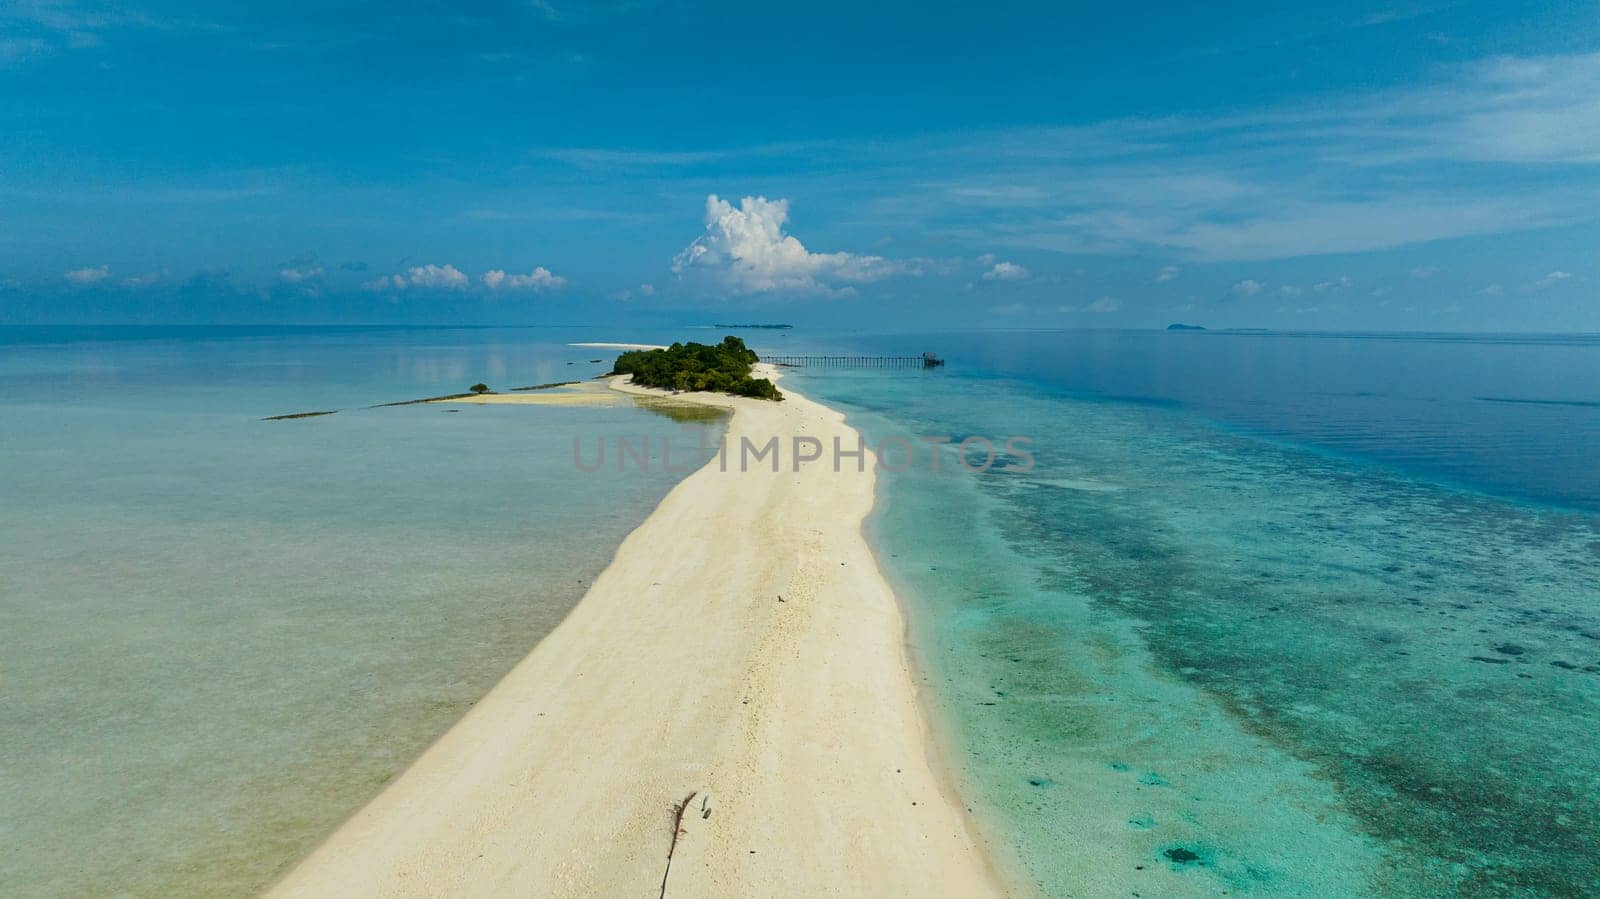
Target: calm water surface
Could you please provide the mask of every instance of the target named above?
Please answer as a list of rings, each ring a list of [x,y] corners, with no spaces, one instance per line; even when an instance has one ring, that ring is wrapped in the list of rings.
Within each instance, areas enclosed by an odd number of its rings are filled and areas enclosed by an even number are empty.
[[[842,407],[869,436],[1032,436],[1033,471],[964,472],[949,454],[937,475],[924,457],[906,473],[886,475],[872,536],[912,610],[913,637],[959,755],[961,774],[1017,868],[1053,895],[1368,895],[1593,896],[1600,890],[1600,554],[1600,341],[1590,338],[1482,338],[1066,332],[830,338],[844,352],[940,352],[952,361],[944,370],[889,373],[804,371],[795,383]],[[796,334],[767,341],[786,348],[827,340]]]
[[[1034,470],[965,473],[951,455],[885,477],[871,535],[910,607],[913,636],[965,783],[1005,860],[1052,895],[1356,895],[1583,896],[1600,894],[1600,485],[1600,343],[1592,339],[1053,332],[865,336],[795,331],[749,333],[757,349],[943,353],[951,365],[935,372],[794,372],[795,385],[844,409],[869,436],[1031,436]],[[18,895],[244,895],[258,889],[396,773],[551,628],[678,475],[574,478],[570,442],[576,434],[672,434],[684,459],[698,436],[639,408],[363,407],[459,390],[480,379],[500,388],[589,376],[606,365],[565,342],[618,336],[560,331],[262,331],[0,331],[0,883]],[[329,409],[337,416],[261,423],[266,415]]]
[[[227,896],[254,894],[404,767],[560,620],[621,541],[678,478],[656,465],[650,474],[575,475],[571,438],[579,434],[673,437],[686,454],[694,432],[639,408],[364,406],[457,392],[480,380],[501,388],[588,377],[609,366],[563,343],[595,335],[546,331],[285,330],[61,331],[0,331],[0,893],[9,896]],[[337,408],[336,416],[262,422],[263,416]]]

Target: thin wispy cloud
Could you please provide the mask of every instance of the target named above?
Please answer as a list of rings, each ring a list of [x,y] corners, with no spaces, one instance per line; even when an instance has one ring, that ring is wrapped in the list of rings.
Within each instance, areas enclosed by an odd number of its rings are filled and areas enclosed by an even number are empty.
[[[47,51],[49,45],[43,40],[38,38],[18,37],[0,37],[0,67],[18,64],[36,57]]]
[[[1109,314],[1118,312],[1122,307],[1121,301],[1115,297],[1103,296],[1093,301],[1080,305],[1067,304],[1058,306],[1057,311],[1065,313],[1080,313]]]
[[[690,150],[668,149],[583,147],[556,148],[539,151],[540,157],[588,170],[671,170],[779,156],[786,156],[816,150],[822,145],[818,142],[788,142],[748,146]]]
[[[1554,57],[1504,58],[1463,65],[1436,83],[1326,102],[1314,108],[1287,107],[1237,115],[1128,119],[1064,128],[1018,129],[883,147],[886,162],[972,172],[908,186],[908,191],[879,198],[873,206],[885,218],[918,218],[954,237],[1074,253],[1177,251],[1195,262],[1266,260],[1316,254],[1369,252],[1424,242],[1572,224],[1600,218],[1600,168],[1563,178],[1546,177],[1554,165],[1589,167],[1600,163],[1600,54]],[[1443,162],[1494,165],[1504,177],[1458,176]],[[974,222],[973,206],[988,210]]]
[[[85,267],[68,271],[63,276],[68,283],[77,286],[86,286],[101,283],[110,277],[110,271],[108,265]]]
[[[721,151],[660,151],[594,148],[565,148],[545,151],[541,154],[547,158],[586,168],[639,168],[680,167],[714,162],[726,158],[728,153]]]
[[[1569,280],[1573,277],[1569,272],[1557,270],[1551,272],[1534,282],[1533,287],[1536,289],[1544,289],[1553,287]]]
[[[25,45],[27,52],[23,58],[36,57],[63,50],[82,50],[101,47],[109,37],[121,32],[154,31],[176,32],[187,31],[221,32],[228,29],[219,23],[182,16],[160,16],[137,8],[131,4],[98,0],[9,0],[0,6],[0,29],[22,32],[24,36],[0,38],[0,64],[5,64],[7,57],[6,43],[19,42]]]
[[[166,271],[155,271],[126,277],[122,279],[120,283],[123,287],[133,289],[148,287],[161,282],[166,279]]]

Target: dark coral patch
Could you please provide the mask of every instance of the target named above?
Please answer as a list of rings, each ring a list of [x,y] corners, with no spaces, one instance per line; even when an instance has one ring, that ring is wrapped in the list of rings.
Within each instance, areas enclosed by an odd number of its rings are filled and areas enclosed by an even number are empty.
[[[1173,865],[1181,867],[1197,867],[1209,864],[1207,857],[1200,852],[1185,846],[1172,846],[1162,851],[1161,855]]]

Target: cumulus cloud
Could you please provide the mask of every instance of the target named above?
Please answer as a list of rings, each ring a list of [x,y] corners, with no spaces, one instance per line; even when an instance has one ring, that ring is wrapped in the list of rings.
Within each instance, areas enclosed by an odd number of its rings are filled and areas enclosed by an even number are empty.
[[[1425,266],[1414,267],[1410,273],[1412,277],[1419,279],[1427,279],[1438,273],[1441,270],[1436,266]]]
[[[1247,279],[1235,283],[1231,288],[1232,293],[1237,296],[1241,296],[1245,297],[1252,296],[1260,292],[1265,286],[1263,283],[1252,279]]]
[[[532,272],[526,274],[508,273],[503,270],[496,269],[486,272],[482,277],[483,284],[492,290],[530,290],[541,291],[559,288],[567,283],[565,278],[554,274],[544,266],[536,266]]]
[[[383,275],[363,283],[362,288],[369,291],[405,290],[411,288],[448,289],[455,290],[465,289],[470,283],[468,276],[450,264],[441,265],[428,264],[408,268],[404,274]]]
[[[109,267],[104,265],[93,267],[84,267],[66,272],[63,277],[70,283],[76,286],[85,286],[94,284],[107,279],[110,275]]]
[[[1344,289],[1350,287],[1352,283],[1348,276],[1339,276],[1338,278],[1313,284],[1313,290],[1319,293],[1325,293],[1334,290]]]
[[[1285,297],[1294,297],[1303,294],[1303,289],[1297,286],[1291,285],[1282,285],[1279,289],[1279,293]]]
[[[304,267],[286,267],[280,270],[279,274],[281,279],[288,284],[300,284],[320,278],[325,271],[321,266],[308,266]]]
[[[656,289],[654,285],[650,283],[646,283],[639,285],[638,291],[641,295],[648,296],[652,296],[656,294]]]
[[[1173,280],[1178,276],[1180,269],[1178,266],[1168,265],[1160,269],[1155,276],[1156,282],[1167,282]]]
[[[1022,266],[1008,261],[996,262],[983,276],[983,280],[996,281],[1009,281],[1024,280],[1031,276],[1029,270]]]
[[[407,270],[406,279],[410,286],[426,288],[463,289],[468,286],[469,281],[468,276],[450,264],[442,265],[428,264],[423,266],[412,267]]]
[[[917,273],[911,267],[877,256],[846,253],[813,253],[784,230],[789,216],[787,199],[769,200],[761,196],[743,198],[737,207],[713,194],[706,199],[705,232],[673,259],[672,272],[681,276],[699,273],[709,276],[735,294],[789,291],[848,292],[854,284],[876,281],[896,275]]]
[[[1558,270],[1548,273],[1547,275],[1535,282],[1533,286],[1538,289],[1542,289],[1552,287],[1573,277],[1570,273]]]

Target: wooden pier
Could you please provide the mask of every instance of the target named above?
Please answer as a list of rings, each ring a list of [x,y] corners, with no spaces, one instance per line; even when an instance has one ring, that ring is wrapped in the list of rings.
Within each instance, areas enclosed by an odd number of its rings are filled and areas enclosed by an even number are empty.
[[[855,356],[815,355],[771,355],[761,357],[761,361],[781,366],[794,367],[869,368],[915,368],[936,367],[944,364],[943,360],[930,352],[915,356]]]

